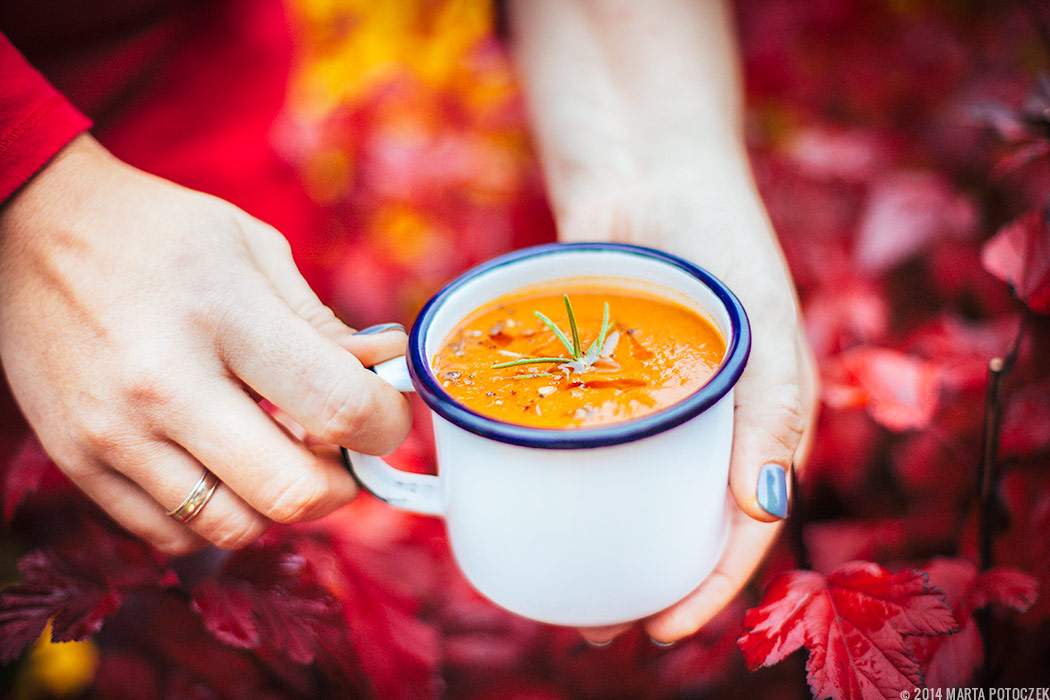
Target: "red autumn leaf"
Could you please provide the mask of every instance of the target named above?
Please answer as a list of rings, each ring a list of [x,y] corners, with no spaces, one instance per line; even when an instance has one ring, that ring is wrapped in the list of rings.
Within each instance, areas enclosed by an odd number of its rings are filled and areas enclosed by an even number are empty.
[[[677,697],[711,697],[711,688],[724,679],[728,672],[736,672],[743,676],[744,668],[735,643],[740,630],[740,623],[747,605],[739,597],[726,607],[697,633],[665,650],[657,650],[655,659],[651,662],[654,667],[653,676],[647,697],[658,699]]]
[[[990,179],[999,179],[1004,177],[1009,173],[1030,163],[1044,158],[1050,151],[1050,142],[1039,140],[1020,146],[1009,153],[997,162],[990,172]]]
[[[974,105],[970,111],[973,121],[992,130],[1004,141],[1013,144],[1014,148],[994,166],[990,174],[994,180],[1035,160],[1043,158],[1050,150],[1050,142],[1047,138],[1047,106],[1050,102],[1050,95],[1046,81],[1040,81],[1019,110],[997,101],[983,100]],[[1033,9],[1038,5],[1033,3]]]
[[[437,630],[417,616],[422,597],[401,598],[390,592],[386,581],[370,579],[367,572],[374,569],[363,556],[355,566],[345,559],[347,587],[345,591],[346,619],[351,628],[351,639],[361,664],[378,696],[392,700],[437,697],[438,692],[436,684],[439,655],[439,638]]]
[[[200,613],[206,628],[220,640],[236,648],[251,649],[270,647],[280,651],[295,663],[305,664],[318,660],[324,667],[350,678],[356,673],[356,665],[350,654],[346,628],[338,600],[317,581],[307,560],[290,546],[261,542],[230,555],[219,576],[202,581],[193,591],[193,606]]]
[[[113,649],[101,656],[93,680],[92,689],[98,696],[113,700],[158,700],[162,697],[159,690],[161,670],[148,658],[140,654],[138,650],[132,651]]]
[[[863,700],[874,697],[900,698],[900,691],[922,685],[920,666],[907,646],[907,637],[914,635],[942,635],[956,630],[956,622],[941,593],[928,583],[925,573],[918,571],[890,572],[874,563],[850,562],[825,577],[812,571],[792,571],[775,578],[758,607],[748,611],[744,619],[745,633],[737,640],[750,669],[775,664],[802,646],[808,648],[807,679],[816,700],[829,697],[838,700]]]
[[[815,635],[807,628],[811,624],[806,618],[812,618],[816,622],[812,609],[826,587],[827,581],[823,575],[809,571],[791,571],[776,577],[768,586],[759,607],[749,610],[744,617],[745,632],[737,641],[751,670],[761,667],[776,664],[805,645],[814,643]]]
[[[865,407],[874,420],[891,430],[898,431],[927,427],[937,410],[941,375],[940,365],[893,350],[861,345],[831,358],[823,366],[823,399],[832,408]]]
[[[807,333],[817,358],[823,358],[857,344],[878,341],[884,336],[888,327],[889,309],[884,290],[879,284],[857,276],[847,276],[830,280],[807,296],[804,311]]]
[[[140,540],[90,520],[81,520],[56,549],[32,551],[20,559],[18,565],[23,581],[0,592],[0,665],[17,657],[26,645],[38,638],[49,618],[52,622],[52,640],[59,642],[83,639],[100,630],[106,617],[116,611],[129,591],[139,587],[171,585],[175,581],[173,572],[160,564],[153,551]]]
[[[24,440],[4,468],[2,489],[3,499],[3,522],[9,525],[15,512],[24,499],[39,488],[46,474],[55,471],[53,464],[34,436]]]
[[[1050,313],[1050,223],[1047,219],[1048,212],[1044,210],[1030,212],[1002,227],[983,247],[981,253],[982,263],[987,271],[1009,284],[1021,300],[1037,313]]]
[[[233,648],[221,642],[205,628],[202,619],[191,610],[191,602],[182,595],[169,595],[154,589],[136,594],[133,602],[134,612],[123,609],[107,624],[106,643],[100,645],[101,656],[93,687],[94,695],[112,700],[159,700],[200,696],[236,700],[291,700],[295,698],[358,698],[357,686],[330,683],[312,667],[292,663],[282,654],[268,654],[262,647],[249,651]]]
[[[323,584],[339,598],[349,632],[350,646],[356,653],[360,668],[367,676],[376,696],[388,700],[419,700],[438,696],[439,634],[434,622],[422,618],[423,607],[444,589],[436,573],[434,556],[425,545],[438,523],[397,511],[371,497],[359,497],[350,506],[340,509],[319,523],[323,537],[301,543],[302,551],[316,568]]]
[[[926,686],[930,688],[960,687],[969,685],[976,670],[981,666],[983,658],[983,646],[977,625],[970,623],[952,634],[939,637],[910,637],[912,650],[922,667]]]
[[[1008,142],[1014,143],[1028,140],[1035,136],[1031,126],[1020,112],[1012,107],[997,101],[984,100],[972,105],[969,110],[969,115],[973,122],[988,127],[997,133],[999,137]]]
[[[877,272],[885,271],[924,249],[940,237],[966,238],[974,232],[978,220],[974,205],[968,198],[954,190],[950,183],[940,176],[929,172],[896,172],[874,183],[858,226],[856,259],[864,269]]]
[[[1040,452],[1050,451],[1050,379],[1039,383],[1021,388],[1008,396],[1001,432],[1001,449],[1005,455],[1028,455]]]
[[[978,574],[971,589],[967,602],[972,610],[981,608],[991,604],[999,604],[1023,613],[1029,609],[1038,597],[1038,582],[1031,576],[1018,570],[1001,567],[997,567]]]
[[[249,585],[209,579],[202,582],[194,589],[193,596],[194,608],[202,617],[207,628],[217,639],[236,648],[249,649],[256,648],[260,643],[259,626],[256,622],[252,597],[248,589]],[[313,660],[309,658],[301,663]]]
[[[951,607],[959,628],[956,633],[946,636],[908,638],[909,645],[923,668],[927,686],[932,688],[968,686],[983,660],[983,642],[973,618],[973,612],[990,604],[1002,605],[1024,613],[1036,599],[1038,585],[1034,578],[1015,569],[997,568],[978,573],[973,564],[964,559],[938,558],[924,566],[930,581],[945,593],[945,600]]]
[[[1011,515],[1004,531],[998,534],[995,550],[997,564],[1014,567],[1035,577],[1042,592],[1024,617],[1023,622],[1033,624],[1050,619],[1050,539],[1041,534],[1050,531],[1050,471],[1046,470],[1042,460],[1037,460],[1035,469],[1013,469],[1004,474],[1001,485],[1001,497],[1005,510]],[[977,556],[977,544],[972,535],[965,544],[962,552],[973,559]],[[971,526],[968,531],[973,535],[977,529]]]
[[[987,320],[971,321],[954,314],[945,314],[925,326],[912,336],[908,344],[909,349],[939,364],[942,384],[945,388],[960,391],[984,387],[987,374],[988,361],[994,357],[1007,355],[1019,331],[1021,320],[1017,313],[1008,313]]]
[[[925,299],[922,305],[915,304],[915,297],[902,299],[897,308],[916,312],[917,319],[932,316],[931,304],[940,304],[953,307],[959,311],[967,309],[970,315],[977,314],[988,317],[1017,311],[1016,299],[1008,287],[986,272],[981,261],[980,247],[967,242],[945,240],[931,250],[922,260],[928,276],[925,280],[930,288],[920,293],[932,293],[932,297]],[[906,294],[913,294],[909,289]]]
[[[783,147],[790,160],[800,173],[808,177],[823,180],[839,179],[854,182],[865,182],[885,167],[892,147],[881,135],[874,131],[861,129],[843,130],[827,127],[802,128],[790,137]]]
[[[79,640],[89,636],[100,629],[105,618],[117,610],[122,599],[122,595],[106,586],[82,579],[76,572],[69,571],[65,564],[50,552],[36,551],[22,557],[18,566],[25,582],[5,589],[0,595],[0,664],[7,663],[18,657],[26,645],[32,642],[40,635],[49,619],[54,615],[57,624],[61,624],[65,636],[71,640]]]
[[[519,678],[510,678],[496,684],[483,686],[474,694],[463,700],[570,700],[573,696],[550,680],[545,681]]]
[[[442,584],[443,597],[442,614],[442,647],[444,663],[449,667],[465,669],[474,674],[487,671],[508,673],[544,631],[538,624],[509,613],[486,600],[470,586],[460,572],[449,571]]]

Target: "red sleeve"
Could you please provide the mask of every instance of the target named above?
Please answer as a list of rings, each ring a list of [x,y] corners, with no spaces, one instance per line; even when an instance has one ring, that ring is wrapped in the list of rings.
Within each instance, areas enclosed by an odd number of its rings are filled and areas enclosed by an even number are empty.
[[[64,146],[74,137],[91,126],[90,120],[78,111],[34,69],[4,36],[0,33],[0,204],[9,197],[38,171]]]

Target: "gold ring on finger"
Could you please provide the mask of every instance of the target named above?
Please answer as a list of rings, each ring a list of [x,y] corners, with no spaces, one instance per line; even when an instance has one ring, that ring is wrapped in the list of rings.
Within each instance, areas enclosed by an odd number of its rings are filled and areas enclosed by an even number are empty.
[[[186,523],[200,513],[211,498],[219,483],[219,479],[206,468],[203,474],[183,502],[175,508],[167,512],[167,515],[181,523]]]

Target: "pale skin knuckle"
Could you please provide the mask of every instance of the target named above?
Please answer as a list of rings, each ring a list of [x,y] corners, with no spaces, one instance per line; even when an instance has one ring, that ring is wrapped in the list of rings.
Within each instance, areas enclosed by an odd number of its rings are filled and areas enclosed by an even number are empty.
[[[135,409],[173,405],[178,400],[182,392],[176,372],[172,368],[172,363],[167,361],[158,361],[153,363],[133,365],[126,375],[123,389],[123,393],[129,406]]]
[[[133,448],[137,441],[131,434],[127,427],[119,422],[108,418],[83,416],[81,420],[77,431],[79,443],[85,448],[88,453],[105,462],[110,463],[118,461]],[[75,472],[82,479],[88,475],[89,471],[81,471],[83,467],[75,463],[71,470],[67,468],[67,473],[72,477]]]
[[[279,230],[272,226],[256,219],[251,219],[241,225],[253,243],[263,246],[271,253],[292,256],[292,249],[288,240]]]
[[[330,393],[321,414],[321,419],[316,436],[322,440],[334,444],[338,444],[359,433],[368,424],[370,417],[370,413],[360,391],[355,391],[345,385],[341,386]]]
[[[319,328],[329,326],[341,327],[342,325],[335,313],[331,308],[322,304],[314,298],[308,298],[300,301],[293,307],[293,312],[306,320],[315,327]]]
[[[66,444],[47,448],[47,452],[55,464],[70,480],[79,485],[84,483],[96,477],[99,472],[99,468],[92,460],[88,459],[79,446],[75,445],[73,440]]]
[[[761,401],[737,406],[736,411],[737,420],[749,430],[762,432],[768,441],[775,443],[787,451],[793,451],[798,444],[806,426],[807,413],[803,406],[798,386],[794,384],[785,384],[765,390],[761,394]]]
[[[777,413],[781,428],[777,433],[777,437],[780,443],[786,448],[795,449],[804,431],[806,414],[803,408],[800,398],[796,395],[795,399],[791,402],[779,405]]]
[[[195,330],[201,336],[215,339],[219,350],[224,349],[226,343],[232,340],[237,340],[245,325],[253,321],[246,309],[245,300],[239,284],[231,287],[228,281],[207,280],[200,283],[201,292],[195,304],[187,311],[187,325]]]
[[[281,491],[264,510],[264,514],[273,521],[281,523],[293,523],[309,519],[312,513],[316,512],[327,497],[328,493],[327,483],[317,475],[306,472]]]
[[[293,257],[291,244],[285,236],[277,229],[270,225],[242,214],[239,225],[252,255],[256,260],[267,261],[291,261]]]

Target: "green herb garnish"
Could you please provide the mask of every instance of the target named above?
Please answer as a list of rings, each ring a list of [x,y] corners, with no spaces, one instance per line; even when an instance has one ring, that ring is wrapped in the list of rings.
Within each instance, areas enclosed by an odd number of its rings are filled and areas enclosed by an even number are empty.
[[[558,357],[538,357],[534,358],[525,358],[518,360],[493,365],[492,368],[504,368],[522,365],[540,363],[563,363],[572,362],[574,359]]]
[[[604,306],[602,323],[598,338],[591,345],[586,352],[582,352],[578,329],[573,309],[569,298],[567,294],[563,296],[566,306],[572,339],[571,341],[559,327],[550,319],[539,311],[534,311],[535,315],[551,330],[567,350],[571,357],[541,357],[527,358],[493,365],[492,368],[504,368],[529,364],[552,363],[574,363],[588,367],[598,359],[610,328],[609,306],[607,301]],[[538,375],[519,375],[520,378]]]

